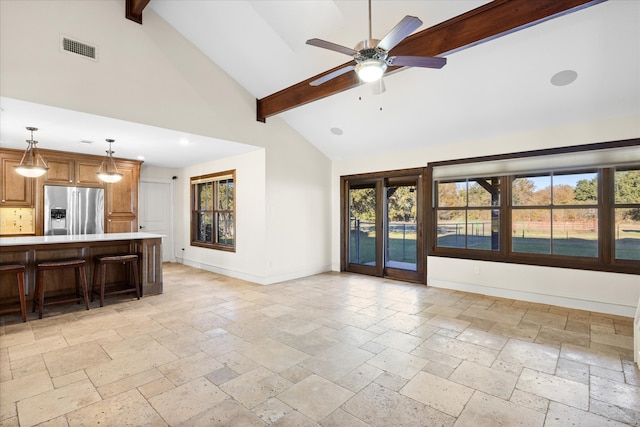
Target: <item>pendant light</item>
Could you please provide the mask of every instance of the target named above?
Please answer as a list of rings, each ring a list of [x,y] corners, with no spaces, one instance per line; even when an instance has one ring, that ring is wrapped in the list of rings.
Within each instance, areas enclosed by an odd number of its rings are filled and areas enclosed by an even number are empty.
[[[17,173],[23,176],[31,178],[39,177],[46,173],[48,169],[48,165],[47,164],[38,151],[36,146],[38,142],[33,139],[33,132],[39,130],[34,127],[26,127],[27,130],[31,132],[31,138],[27,140],[28,146],[24,153],[19,165],[15,167]]]
[[[111,144],[116,141],[112,139],[105,139],[109,144],[109,148],[106,152],[107,154],[105,158],[101,164],[97,172],[98,177],[103,181],[109,183],[114,183],[120,181],[123,175],[118,172],[117,168],[112,155],[114,153],[111,148]]]

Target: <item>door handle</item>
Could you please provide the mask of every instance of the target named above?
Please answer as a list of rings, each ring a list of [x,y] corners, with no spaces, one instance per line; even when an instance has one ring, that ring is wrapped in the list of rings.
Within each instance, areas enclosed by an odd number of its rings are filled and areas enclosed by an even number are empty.
[[[139,228],[142,229],[145,227],[141,225],[140,224]]]

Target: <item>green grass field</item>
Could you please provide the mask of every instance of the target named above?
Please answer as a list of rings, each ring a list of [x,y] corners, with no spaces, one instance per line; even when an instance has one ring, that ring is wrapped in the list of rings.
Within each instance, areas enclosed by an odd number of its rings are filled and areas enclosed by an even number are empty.
[[[559,238],[553,239],[553,254],[570,256],[593,257],[598,257],[598,248],[595,233],[586,233],[582,237]],[[388,243],[389,260],[401,262],[416,263],[416,234],[409,235],[404,239],[399,235],[391,233]],[[361,233],[359,240],[359,261],[357,255],[356,239],[352,237],[350,243],[350,262],[365,264],[375,262],[375,233]],[[538,254],[551,254],[551,242],[549,237],[541,236],[513,237],[512,246],[514,252]],[[640,238],[635,235],[639,233],[625,233],[631,236],[615,239],[615,251],[617,259],[634,260],[640,260]],[[438,247],[465,248],[464,235],[447,234],[438,237]],[[469,236],[468,249],[491,250],[491,238],[487,236]]]

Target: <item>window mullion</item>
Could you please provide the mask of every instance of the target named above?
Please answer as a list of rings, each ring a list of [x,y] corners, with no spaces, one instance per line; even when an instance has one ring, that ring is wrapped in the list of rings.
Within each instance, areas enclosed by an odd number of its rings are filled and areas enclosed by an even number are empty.
[[[614,244],[613,240],[615,235],[614,231],[615,221],[613,221],[614,200],[614,176],[612,168],[599,169],[599,180],[601,184],[598,189],[598,195],[599,199],[598,208],[598,229],[600,262],[606,264],[612,264],[614,260],[613,248]]]

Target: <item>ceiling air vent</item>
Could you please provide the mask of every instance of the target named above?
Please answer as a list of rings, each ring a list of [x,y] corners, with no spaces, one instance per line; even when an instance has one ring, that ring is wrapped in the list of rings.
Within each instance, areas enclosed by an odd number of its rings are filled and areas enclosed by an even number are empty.
[[[79,55],[92,60],[97,61],[97,49],[96,47],[80,41],[74,40],[68,37],[62,36],[61,39],[61,44],[62,50],[71,53]]]

